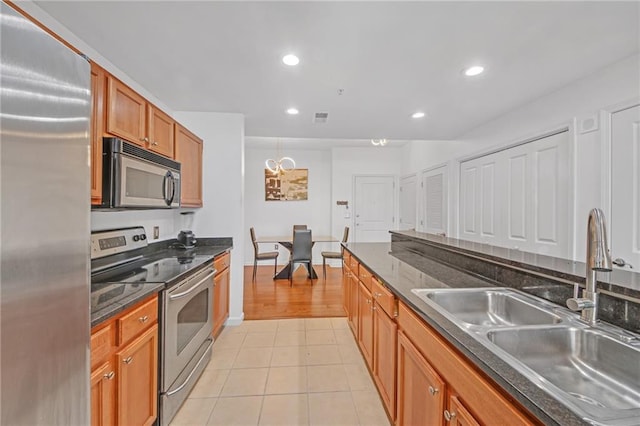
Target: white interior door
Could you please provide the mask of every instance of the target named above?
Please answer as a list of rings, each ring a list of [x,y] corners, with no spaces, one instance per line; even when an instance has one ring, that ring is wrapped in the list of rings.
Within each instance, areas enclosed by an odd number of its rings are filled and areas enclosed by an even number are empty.
[[[392,176],[355,176],[354,206],[355,238],[355,242],[383,242],[390,241],[390,237],[389,230],[393,229],[395,221],[394,215],[395,207],[395,178]]]
[[[401,230],[416,229],[416,175],[413,174],[400,178],[400,192],[399,197],[400,201],[399,210],[399,227]]]
[[[612,114],[611,131],[611,196],[612,208],[610,224],[611,232],[611,253],[613,258],[621,258],[633,266],[636,271],[640,266],[640,106],[636,106]]]
[[[443,166],[422,172],[421,191],[421,198],[422,202],[421,211],[420,227],[423,232],[435,234],[443,234],[447,235],[448,223],[448,179],[447,166]]]

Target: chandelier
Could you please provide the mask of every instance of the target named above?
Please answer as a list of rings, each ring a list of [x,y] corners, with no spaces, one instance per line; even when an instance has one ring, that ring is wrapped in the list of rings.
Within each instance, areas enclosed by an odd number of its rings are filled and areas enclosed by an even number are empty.
[[[371,139],[371,143],[375,146],[384,146],[387,144],[387,140],[385,139]]]
[[[276,174],[283,173],[288,171],[294,169],[296,165],[294,160],[290,157],[280,157],[280,141],[278,138],[277,143],[277,152],[276,152],[278,160],[268,159],[264,162],[266,167],[271,173]]]

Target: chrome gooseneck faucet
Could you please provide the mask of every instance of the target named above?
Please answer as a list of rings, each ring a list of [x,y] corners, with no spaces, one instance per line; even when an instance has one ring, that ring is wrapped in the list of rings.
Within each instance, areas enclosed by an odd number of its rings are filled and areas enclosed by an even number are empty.
[[[598,321],[597,317],[598,297],[596,285],[597,285],[597,271],[612,271],[612,263],[607,244],[607,239],[604,213],[599,209],[595,208],[590,211],[587,227],[586,277],[586,287],[582,294],[581,298],[574,297],[567,300],[567,306],[574,311],[581,311],[581,319],[591,325],[595,325]]]

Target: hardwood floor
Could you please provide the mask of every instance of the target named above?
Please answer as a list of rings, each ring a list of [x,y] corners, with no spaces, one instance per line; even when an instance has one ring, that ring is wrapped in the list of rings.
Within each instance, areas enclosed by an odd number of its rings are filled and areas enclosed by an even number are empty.
[[[291,288],[288,280],[273,280],[273,266],[264,265],[257,268],[257,276],[256,281],[252,283],[252,266],[245,266],[244,273],[244,312],[246,320],[291,318],[328,317],[342,317],[346,315],[343,306],[342,268],[327,267],[327,277],[326,282],[322,277],[322,265],[316,265],[315,269],[319,276],[318,280],[313,280],[313,286],[307,276],[304,266],[298,268],[294,274],[293,283]]]

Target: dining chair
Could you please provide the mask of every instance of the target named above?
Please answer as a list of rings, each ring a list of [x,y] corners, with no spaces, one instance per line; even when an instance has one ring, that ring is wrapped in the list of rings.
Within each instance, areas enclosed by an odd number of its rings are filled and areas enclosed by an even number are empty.
[[[264,252],[260,253],[258,244],[256,240],[255,232],[253,226],[250,229],[251,239],[253,244],[254,250],[254,254],[253,275],[252,281],[255,281],[256,276],[257,261],[268,260],[274,259],[274,276],[277,271],[277,260],[279,252],[275,251],[271,252]]]
[[[342,259],[343,255],[342,250],[342,246],[340,252],[326,251],[321,252],[323,259],[323,276],[326,281],[326,259]],[[346,243],[348,239],[349,231],[349,227],[345,226],[342,240],[341,243]]]
[[[293,243],[289,265],[290,267],[290,273],[289,278],[291,287],[293,284],[293,275],[295,263],[304,263],[307,267],[309,277],[313,284],[312,273],[312,239],[311,230],[305,229],[295,229],[293,237]]]

